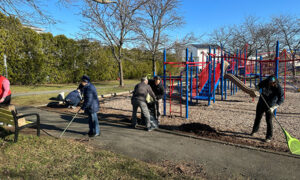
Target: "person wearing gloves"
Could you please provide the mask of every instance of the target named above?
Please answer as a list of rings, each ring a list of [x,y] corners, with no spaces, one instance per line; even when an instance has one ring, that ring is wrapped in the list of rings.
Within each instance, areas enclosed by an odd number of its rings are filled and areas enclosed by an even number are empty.
[[[88,76],[84,75],[81,80],[81,83],[83,87],[83,97],[84,101],[82,106],[81,109],[85,111],[83,112],[88,115],[89,128],[89,132],[88,133],[89,137],[93,137],[101,135],[100,134],[100,130],[97,113],[99,110],[99,101],[96,89],[94,85],[90,82],[90,78]]]
[[[132,115],[132,127],[135,128],[136,128],[137,122],[136,113],[139,106],[142,112],[142,113],[145,117],[146,122],[146,126],[148,131],[151,131],[156,128],[151,126],[150,115],[148,107],[147,108],[146,98],[148,94],[152,97],[154,101],[156,101],[156,97],[150,86],[148,84],[148,80],[146,77],[142,77],[144,78],[141,78],[141,82],[135,86],[132,97],[131,102],[133,110]]]
[[[261,120],[264,113],[266,113],[266,116],[267,130],[265,142],[270,142],[272,138],[273,132],[272,120],[273,116],[272,113],[283,103],[284,99],[284,94],[283,90],[275,76],[269,76],[268,78],[260,82],[257,87],[256,87],[258,91],[261,90],[261,95],[257,104],[256,111],[256,115],[255,120],[251,134],[252,137],[257,131],[258,131]],[[262,98],[262,95],[268,104],[268,107],[265,102]]]

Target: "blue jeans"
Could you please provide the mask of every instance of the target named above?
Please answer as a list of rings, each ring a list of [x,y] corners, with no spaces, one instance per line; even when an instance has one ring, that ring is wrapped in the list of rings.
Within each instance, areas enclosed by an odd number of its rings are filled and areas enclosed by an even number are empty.
[[[100,134],[100,129],[98,119],[97,113],[89,113],[88,116],[89,127],[90,131],[89,129],[89,134]]]

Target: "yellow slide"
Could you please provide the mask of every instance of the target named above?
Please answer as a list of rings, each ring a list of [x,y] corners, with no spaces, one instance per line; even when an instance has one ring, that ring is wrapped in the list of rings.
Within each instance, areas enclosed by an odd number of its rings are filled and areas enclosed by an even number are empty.
[[[225,74],[224,77],[226,79],[228,79],[235,84],[243,91],[248,94],[252,97],[255,97],[259,95],[257,93],[256,95],[255,89],[250,88],[248,87],[240,80],[235,76],[232,74]]]

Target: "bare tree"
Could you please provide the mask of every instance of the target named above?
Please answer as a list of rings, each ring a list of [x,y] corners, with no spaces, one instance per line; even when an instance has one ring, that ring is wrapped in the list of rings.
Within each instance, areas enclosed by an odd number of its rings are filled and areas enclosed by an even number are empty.
[[[137,13],[140,9],[146,2],[146,0],[117,0],[117,2],[113,4],[105,5],[100,5],[90,0],[85,0],[87,5],[83,11],[83,15],[87,20],[87,27],[89,31],[93,33],[99,37],[101,42],[102,43],[107,46],[110,47],[112,54],[118,65],[119,70],[120,86],[124,86],[123,77],[123,70],[122,61],[124,57],[122,50],[125,44],[131,42],[135,39],[134,28],[136,27],[137,19]]]
[[[224,26],[226,27],[221,27],[217,29],[216,29],[211,33],[209,34],[210,38],[210,40],[209,40],[211,44],[216,44],[221,46],[222,45],[224,47],[228,46],[230,41],[231,41],[232,37],[232,31],[233,31],[232,27],[228,26]]]
[[[181,61],[184,60],[183,53],[188,45],[194,43],[199,42],[203,35],[199,37],[195,37],[193,33],[187,33],[183,38],[179,39],[172,43],[170,47],[167,47],[167,49],[173,50],[176,56],[175,56],[177,61]]]
[[[258,40],[262,51],[267,52],[268,58],[272,58],[271,55],[273,54],[270,52],[274,51],[274,50],[276,46],[276,40],[278,39],[277,30],[271,23],[266,23],[268,24],[261,24],[258,29],[257,34],[258,32]]]
[[[281,15],[277,17],[273,17],[272,20],[273,25],[278,31],[279,38],[281,39],[281,42],[285,48],[287,48],[291,53],[294,49],[298,49],[300,46],[300,26],[299,19],[296,17],[288,15]],[[293,65],[293,77],[295,77],[296,73],[295,61],[294,61],[292,67]]]
[[[39,0],[0,0],[0,11],[6,15],[10,15],[9,16],[13,15],[19,18],[23,23],[33,24],[54,24],[55,20],[50,16],[46,14],[46,12],[41,9],[42,6],[46,6],[46,4],[44,4]]]
[[[177,12],[180,1],[178,0],[151,0],[147,3],[143,5],[144,9],[145,17],[141,18],[141,22],[137,28],[140,38],[145,45],[146,49],[147,49],[151,52],[152,58],[153,73],[156,72],[156,68],[157,54],[166,43],[168,41],[168,37],[165,31],[181,26],[183,23],[183,17],[179,16]]]

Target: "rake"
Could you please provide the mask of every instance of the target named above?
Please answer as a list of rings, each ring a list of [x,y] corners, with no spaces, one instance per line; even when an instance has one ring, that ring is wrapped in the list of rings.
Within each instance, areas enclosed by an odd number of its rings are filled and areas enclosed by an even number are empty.
[[[275,119],[276,121],[277,122],[284,133],[285,135],[288,147],[291,153],[296,155],[300,155],[300,141],[297,139],[293,137],[285,130],[277,119],[275,115],[273,114],[275,113],[271,113]],[[262,94],[260,94],[260,95],[268,108],[269,110],[270,108],[268,104]]]
[[[65,132],[74,120],[78,114],[81,109],[79,109],[74,116],[67,126],[64,130],[59,137],[61,138],[64,134]]]

